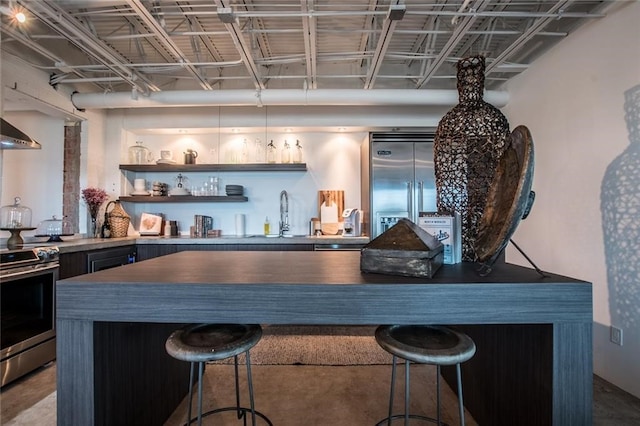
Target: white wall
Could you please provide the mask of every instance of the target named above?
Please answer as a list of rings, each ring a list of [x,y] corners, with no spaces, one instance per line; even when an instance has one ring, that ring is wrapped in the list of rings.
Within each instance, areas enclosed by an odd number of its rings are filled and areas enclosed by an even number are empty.
[[[601,188],[607,167],[631,144],[625,121],[624,92],[640,84],[640,2],[619,2],[619,10],[609,12],[606,19],[596,20],[582,28],[534,63],[529,70],[509,82],[510,102],[504,110],[512,128],[519,124],[528,125],[534,139],[536,168],[533,187],[537,195],[531,214],[519,227],[514,239],[542,269],[593,282],[594,326],[594,372],[636,396],[640,396],[640,272],[638,266],[640,215],[638,208],[640,189],[638,161],[629,166],[627,190],[635,192],[635,213],[626,211],[630,222],[621,226],[619,237],[628,239],[627,252],[617,253],[620,268],[626,268],[625,292],[612,292],[614,277],[607,278],[606,260],[601,207]],[[623,328],[623,347],[615,345],[608,340],[610,324]],[[512,247],[507,252],[507,261],[528,264]],[[632,205],[621,205],[623,198],[617,200],[618,207],[631,209]],[[636,107],[635,126],[640,105]]]
[[[2,188],[0,200],[1,206],[12,204],[14,197],[18,196],[22,199],[22,204],[32,209],[32,226],[35,227],[40,221],[50,219],[53,215],[62,218],[62,193],[63,189],[62,180],[64,136],[64,120],[42,114],[38,112],[15,112],[5,114],[5,118],[32,138],[40,142],[42,146],[42,150],[2,150]],[[21,232],[21,236],[27,236],[33,235],[33,231]],[[2,236],[8,236],[8,232],[3,231]]]
[[[382,107],[210,107],[110,110],[105,127],[105,139],[108,146],[103,159],[106,173],[105,187],[113,198],[131,192],[130,183],[118,169],[119,164],[128,163],[127,150],[137,140],[143,141],[157,160],[161,149],[171,149],[177,161],[182,162],[184,149],[193,148],[199,153],[198,163],[213,163],[211,149],[216,148],[219,162],[228,162],[227,150],[246,137],[251,145],[257,136],[264,141],[272,140],[281,148],[286,138],[292,144],[298,138],[303,146],[308,172],[269,173],[265,172],[237,173],[218,173],[223,185],[240,184],[245,186],[249,202],[241,203],[125,204],[125,209],[133,216],[135,229],[139,228],[140,215],[144,212],[163,213],[168,220],[178,220],[181,232],[187,236],[195,214],[205,214],[214,217],[214,226],[222,230],[223,235],[235,235],[234,215],[241,212],[247,216],[247,234],[261,234],[264,220],[268,215],[275,233],[279,216],[279,195],[281,190],[287,190],[290,197],[291,234],[307,234],[309,219],[318,215],[317,192],[322,189],[341,189],[345,191],[345,207],[360,207],[360,144],[367,139],[367,131],[338,132],[338,126],[365,128],[398,127],[412,128],[436,126],[439,119],[449,107],[386,108]],[[174,185],[175,175],[160,173],[143,176],[149,181],[159,181]],[[191,185],[200,185],[211,173],[187,174]],[[285,127],[323,129],[319,131],[282,132]],[[178,134],[177,129],[187,129],[187,134]],[[231,133],[232,128],[240,128],[240,133]]]
[[[366,137],[364,133],[301,133],[268,135],[281,148],[286,138],[290,144],[299,139],[303,147],[304,157],[303,161],[307,163],[308,172],[266,172],[184,173],[191,188],[202,185],[209,176],[221,177],[221,191],[227,183],[244,185],[249,202],[235,203],[182,203],[160,204],[146,203],[142,204],[126,203],[125,208],[134,218],[134,227],[138,229],[140,216],[142,212],[163,213],[168,220],[178,220],[181,234],[188,235],[195,213],[214,217],[214,228],[222,230],[223,235],[235,235],[234,214],[241,213],[246,215],[246,233],[251,234],[262,234],[264,219],[268,216],[272,226],[272,233],[276,233],[279,216],[279,193],[285,189],[289,195],[289,216],[292,234],[307,234],[309,218],[317,216],[317,191],[323,189],[340,189],[345,191],[345,206],[360,207],[360,184],[359,163],[360,143]],[[239,143],[246,137],[250,148],[254,143],[255,135],[245,134],[223,134],[218,145],[218,134],[201,134],[189,136],[169,135],[148,135],[138,135],[133,139],[140,139],[153,153],[157,160],[161,149],[171,149],[177,161],[183,163],[183,151],[188,147],[199,152],[198,163],[210,163],[210,147],[219,147],[220,158],[225,158],[226,149]],[[175,187],[177,173],[146,173],[135,176],[146,178],[148,186],[153,180],[168,183],[171,188]],[[121,173],[108,173],[113,182],[121,181]],[[130,182],[123,182],[123,195],[132,190],[129,186]],[[109,170],[117,170],[118,165],[114,164]]]
[[[62,217],[62,173],[64,161],[64,127],[67,120],[84,120],[88,115],[75,109],[71,103],[70,92],[63,87],[53,88],[48,84],[49,74],[31,67],[25,62],[3,52],[0,70],[0,112],[5,119],[42,145],[42,150],[0,150],[0,170],[1,184],[0,201],[1,205],[13,204],[13,197],[20,196],[23,204],[32,209],[32,227],[53,216]],[[24,237],[31,237],[35,231],[21,232]],[[9,232],[1,231],[0,239],[8,238]],[[99,144],[103,137],[98,135],[92,139]],[[105,114],[99,112],[91,115],[95,117]],[[82,220],[80,224],[82,232],[85,224]],[[95,169],[98,174],[100,169]]]

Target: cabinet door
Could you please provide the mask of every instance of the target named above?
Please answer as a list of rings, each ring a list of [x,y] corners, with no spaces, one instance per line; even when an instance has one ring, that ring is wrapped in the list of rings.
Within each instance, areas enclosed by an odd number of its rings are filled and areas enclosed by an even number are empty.
[[[102,270],[117,267],[135,262],[136,258],[136,251],[134,246],[127,246],[125,247],[110,248],[94,251],[87,253],[87,268],[90,274]]]
[[[313,251],[313,244],[239,244],[237,250],[244,251]]]
[[[137,246],[137,260],[140,261],[173,253],[185,251],[313,251],[314,244],[179,244],[145,244]]]
[[[59,279],[64,279],[69,278],[87,273],[86,252],[75,252],[73,253],[68,253],[60,254],[59,259],[60,266],[59,269]]]
[[[158,244],[150,245],[145,244],[143,245],[137,244],[137,260],[141,261],[178,252],[177,248],[178,246],[174,244],[168,244],[162,245]]]

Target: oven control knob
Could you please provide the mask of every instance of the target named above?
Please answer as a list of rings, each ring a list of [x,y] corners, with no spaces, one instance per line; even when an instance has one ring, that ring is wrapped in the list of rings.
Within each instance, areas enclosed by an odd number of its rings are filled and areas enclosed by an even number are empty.
[[[47,250],[48,258],[49,260],[53,260],[58,259],[59,255],[59,249],[56,247],[48,247]]]
[[[43,261],[45,261],[49,259],[49,254],[46,248],[38,248],[37,250],[36,248],[36,253],[39,259]]]
[[[42,261],[50,261],[54,260],[58,258],[59,250],[55,247],[42,247],[36,249],[36,254],[38,258]]]

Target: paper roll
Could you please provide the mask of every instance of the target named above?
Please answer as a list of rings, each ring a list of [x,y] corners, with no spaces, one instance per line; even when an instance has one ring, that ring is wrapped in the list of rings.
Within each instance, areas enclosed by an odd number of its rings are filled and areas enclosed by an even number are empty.
[[[236,236],[240,237],[244,237],[245,235],[245,215],[243,214],[236,214],[235,217],[235,224]]]

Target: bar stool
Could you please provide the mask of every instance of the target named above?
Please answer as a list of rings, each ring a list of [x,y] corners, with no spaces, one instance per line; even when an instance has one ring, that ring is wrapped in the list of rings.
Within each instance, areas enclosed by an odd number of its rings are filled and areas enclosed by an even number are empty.
[[[469,336],[446,327],[438,326],[414,325],[384,325],[378,327],[375,332],[376,341],[383,349],[393,355],[391,385],[388,416],[376,424],[380,426],[385,423],[389,426],[393,420],[404,418],[404,425],[408,426],[410,418],[434,422],[439,426],[445,423],[441,423],[440,380],[440,370],[442,365],[456,365],[458,394],[460,426],[464,426],[464,410],[460,364],[470,359],[475,353],[476,349],[475,344]],[[409,414],[410,386],[409,362],[436,365],[437,369],[436,381],[437,393],[437,418]],[[405,359],[405,389],[404,414],[393,415],[394,391],[397,357]]]
[[[202,425],[202,418],[214,414],[227,411],[237,411],[237,419],[243,419],[246,426],[246,413],[251,412],[252,425],[256,426],[256,417],[262,418],[268,425],[272,426],[271,421],[263,414],[255,410],[249,350],[258,343],[262,335],[262,328],[258,325],[228,324],[190,324],[172,333],[168,338],[165,345],[166,350],[169,355],[179,360],[190,362],[189,401],[187,420],[187,426],[194,421],[191,417],[194,375],[194,370],[196,363],[198,367],[198,413],[197,417],[198,425]],[[202,413],[202,387],[204,367],[206,362],[226,359],[234,356],[235,376],[236,406],[220,408]],[[245,353],[250,404],[250,408],[242,407],[240,403],[238,371],[238,355]]]

